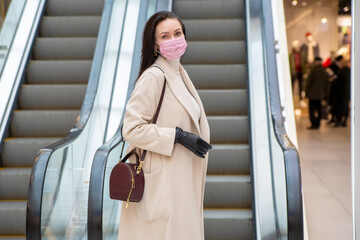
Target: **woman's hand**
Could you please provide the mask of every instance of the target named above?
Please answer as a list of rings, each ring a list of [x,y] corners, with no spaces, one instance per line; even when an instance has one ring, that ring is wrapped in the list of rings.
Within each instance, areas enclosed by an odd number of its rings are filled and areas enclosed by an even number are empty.
[[[206,153],[213,147],[211,145],[196,135],[182,130],[181,128],[177,127],[176,126],[176,130],[175,143],[179,143],[185,147],[199,157],[204,158],[205,158]]]

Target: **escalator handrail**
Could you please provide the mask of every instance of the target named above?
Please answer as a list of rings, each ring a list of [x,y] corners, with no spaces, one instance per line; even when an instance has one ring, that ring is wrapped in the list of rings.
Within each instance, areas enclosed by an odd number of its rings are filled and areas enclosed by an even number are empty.
[[[103,196],[105,180],[105,174],[108,158],[112,150],[120,144],[124,142],[121,131],[124,118],[125,106],[119,126],[112,138],[99,147],[95,154],[91,171],[89,185],[88,210],[88,240],[96,240],[103,239],[102,231],[103,227]],[[139,60],[141,48],[137,47],[134,51],[134,56],[132,60],[131,75],[129,81],[129,87],[126,100],[127,102],[132,92],[138,71]],[[136,39],[135,46],[140,46],[142,37],[142,29],[138,28],[140,24],[144,24],[146,20],[146,14],[144,6],[142,7],[143,14],[138,15],[144,19],[139,19],[138,26],[136,33]],[[171,9],[172,4],[172,0],[157,0],[156,11],[167,9]],[[140,0],[143,3],[147,0]]]
[[[67,136],[55,143],[41,149],[37,155],[31,174],[28,193],[28,198],[26,218],[26,239],[41,239],[41,210],[43,189],[47,166],[52,155],[55,151],[64,147],[70,144],[78,138],[88,121],[93,107],[97,91],[100,75],[103,58],[105,53],[105,49],[110,20],[113,4],[113,0],[105,0],[95,50],[86,92],[82,105],[82,107],[74,125],[69,132]]]
[[[278,76],[276,64],[276,58],[275,41],[271,5],[271,1],[263,0],[263,13],[264,17],[263,21],[264,25],[265,42],[267,70],[267,76],[269,89],[270,107],[272,120],[274,129],[273,130],[277,140],[284,154],[285,176],[286,180],[287,212],[288,240],[303,239],[303,211],[302,194],[301,173],[298,150],[291,141],[286,131],[284,123],[284,119],[282,114],[280,98]]]
[[[9,128],[11,118],[11,114],[15,108],[16,102],[16,98],[19,93],[21,84],[24,78],[24,73],[26,68],[26,64],[29,60],[32,47],[34,43],[34,39],[38,32],[40,27],[39,23],[44,11],[45,7],[44,7],[46,0],[39,0],[36,5],[35,2],[26,2],[22,9],[16,9],[17,14],[19,14],[19,20],[15,25],[14,33],[7,51],[3,66],[0,66],[0,100],[1,104],[0,109],[0,147],[2,147]],[[5,25],[2,25],[1,34],[8,30]],[[13,2],[7,11],[11,11],[13,5],[17,5]],[[7,12],[6,20],[10,16],[11,12]],[[10,25],[15,24],[10,21]],[[0,150],[0,158],[2,153]],[[0,162],[0,166],[2,166],[1,160]],[[5,22],[2,24],[8,24]]]

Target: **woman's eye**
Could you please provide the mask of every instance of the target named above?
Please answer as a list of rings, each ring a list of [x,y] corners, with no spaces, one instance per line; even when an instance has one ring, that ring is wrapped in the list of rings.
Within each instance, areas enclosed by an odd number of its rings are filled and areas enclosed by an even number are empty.
[[[180,36],[182,33],[181,32],[177,32],[176,35],[176,36]]]
[[[168,36],[164,35],[160,37],[163,39],[166,39],[167,37]]]

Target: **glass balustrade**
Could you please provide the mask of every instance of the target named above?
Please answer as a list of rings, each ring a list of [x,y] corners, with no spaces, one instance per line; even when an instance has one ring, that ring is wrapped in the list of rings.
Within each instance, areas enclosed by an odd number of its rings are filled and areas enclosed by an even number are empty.
[[[26,1],[24,0],[11,1],[11,2],[7,11],[6,16],[1,16],[4,17],[1,25],[0,36],[0,75],[1,77],[2,70],[7,57],[15,35],[18,26],[25,6]],[[6,13],[5,12],[5,4],[4,0],[0,0],[2,14]]]
[[[112,106],[114,113],[109,114],[112,119],[109,123],[113,122],[117,124],[109,125],[109,128],[115,126],[118,128],[116,134],[108,135],[113,137],[99,148],[95,156],[91,174],[89,201],[89,222],[88,231],[89,239],[117,239],[118,228],[120,220],[121,202],[119,201],[110,199],[109,194],[109,179],[111,171],[118,162],[121,157],[125,155],[128,144],[122,140],[121,131],[121,122],[118,120],[122,119],[126,103],[131,93],[135,80],[137,76],[140,63],[139,61],[141,54],[141,42],[143,27],[148,18],[155,13],[155,11],[164,10],[159,8],[160,1],[163,6],[169,6],[169,1],[153,0],[138,0],[129,2],[127,9],[127,18],[125,22],[123,38],[123,46],[133,47],[129,49],[122,48],[122,52],[119,57],[118,73],[122,73],[117,75],[112,103],[115,104]],[[132,55],[125,54],[130,51],[134,53]],[[126,92],[122,92],[125,88]],[[97,230],[102,229],[102,232]]]
[[[45,175],[41,211],[41,223],[42,239],[83,239],[87,237],[87,218],[90,172],[95,151],[105,142],[109,119],[109,112],[111,108],[111,99],[118,60],[119,50],[121,46],[121,38],[123,31],[123,23],[125,16],[127,1],[117,0],[107,0],[105,2],[102,21],[107,21],[107,31],[99,31],[100,34],[105,32],[106,36],[98,36],[98,45],[100,45],[99,41],[105,41],[105,48],[102,55],[94,55],[94,65],[97,58],[102,58],[98,82],[98,86],[90,86],[87,88],[96,88],[96,94],[90,114],[84,127],[78,137],[64,146],[55,150],[49,159]]]

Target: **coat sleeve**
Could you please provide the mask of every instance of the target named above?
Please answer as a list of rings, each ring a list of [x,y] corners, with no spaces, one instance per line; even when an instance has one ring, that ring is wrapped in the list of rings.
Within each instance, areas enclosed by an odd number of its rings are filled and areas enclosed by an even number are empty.
[[[329,75],[325,70],[324,68],[323,78],[324,80],[324,96],[323,100],[327,101],[328,103],[330,88]]]
[[[176,132],[175,128],[165,127],[159,127],[151,122],[155,114],[159,101],[163,84],[163,81],[159,81],[151,72],[145,72],[138,80],[131,97],[127,105],[126,110],[123,127],[123,136],[125,140],[135,147],[154,152],[167,156],[171,156],[174,144],[175,136]],[[161,86],[159,86],[159,82],[161,82]]]
[[[308,98],[310,94],[310,90],[313,83],[314,78],[313,74],[314,76],[314,72],[315,71],[311,70],[306,81],[306,87],[305,89],[306,95]]]

